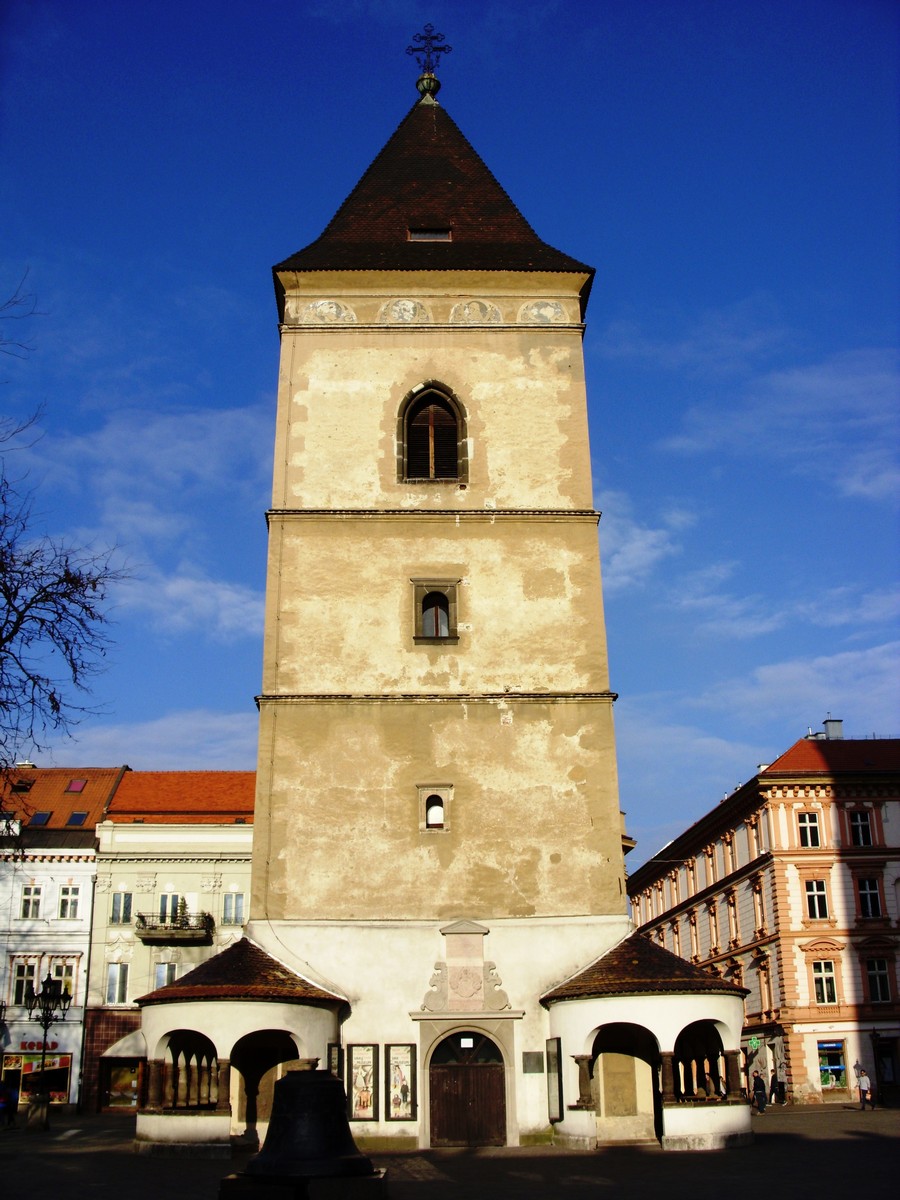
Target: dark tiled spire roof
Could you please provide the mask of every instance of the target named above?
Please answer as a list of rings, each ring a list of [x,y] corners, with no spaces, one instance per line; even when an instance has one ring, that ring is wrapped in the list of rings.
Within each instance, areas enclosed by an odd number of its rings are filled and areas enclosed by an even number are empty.
[[[197,1000],[278,1000],[283,1002],[328,1005],[344,1003],[343,998],[316,986],[293,972],[247,939],[243,939],[203,963],[173,983],[142,996],[137,1001],[139,1005]]]
[[[352,270],[498,270],[594,273],[592,269],[541,241],[445,110],[427,94],[412,108],[318,239],[275,267],[275,271]],[[418,241],[409,239],[409,230],[450,230],[450,241]]]
[[[684,960],[638,933],[634,933],[584,970],[542,996],[543,1004],[562,1000],[591,998],[615,995],[636,995],[714,993],[746,995],[746,990]]]

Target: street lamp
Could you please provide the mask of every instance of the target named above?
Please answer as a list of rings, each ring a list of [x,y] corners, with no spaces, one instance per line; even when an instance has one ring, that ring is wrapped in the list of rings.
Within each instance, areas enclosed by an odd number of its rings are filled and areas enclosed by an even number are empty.
[[[45,1068],[48,1031],[53,1024],[64,1019],[71,1004],[71,996],[67,986],[64,990],[62,980],[53,978],[48,971],[39,991],[34,990],[33,984],[29,981],[26,989],[25,1002],[30,1018],[38,1022],[42,1029],[42,1046],[37,1114],[35,1122],[45,1129],[49,1127],[49,1098],[45,1086]]]

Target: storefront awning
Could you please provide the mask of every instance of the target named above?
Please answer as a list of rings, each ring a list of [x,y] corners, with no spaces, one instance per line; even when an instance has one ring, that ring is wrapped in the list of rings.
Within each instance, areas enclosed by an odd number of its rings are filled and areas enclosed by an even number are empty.
[[[141,1030],[134,1030],[122,1038],[104,1051],[100,1057],[121,1058],[146,1058],[147,1054],[146,1042]]]

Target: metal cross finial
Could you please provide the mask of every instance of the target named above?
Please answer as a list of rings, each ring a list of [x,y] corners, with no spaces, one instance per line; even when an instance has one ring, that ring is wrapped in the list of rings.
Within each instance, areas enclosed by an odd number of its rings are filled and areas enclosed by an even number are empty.
[[[444,44],[445,38],[444,33],[435,33],[433,24],[429,23],[424,26],[424,33],[418,33],[413,36],[413,41],[419,45],[409,45],[406,51],[408,55],[414,55],[421,70],[426,74],[434,74],[439,62],[439,54],[452,52],[452,46]]]

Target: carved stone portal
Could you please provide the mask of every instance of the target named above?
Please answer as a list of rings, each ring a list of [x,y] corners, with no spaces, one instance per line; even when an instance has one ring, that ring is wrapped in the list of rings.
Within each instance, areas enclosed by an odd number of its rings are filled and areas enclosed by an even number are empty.
[[[435,971],[421,1005],[421,1011],[438,1012],[499,1012],[510,1009],[509,1000],[494,962],[485,962],[483,955],[483,942],[488,929],[470,921],[459,921],[441,930],[446,946],[446,959],[435,963]]]

